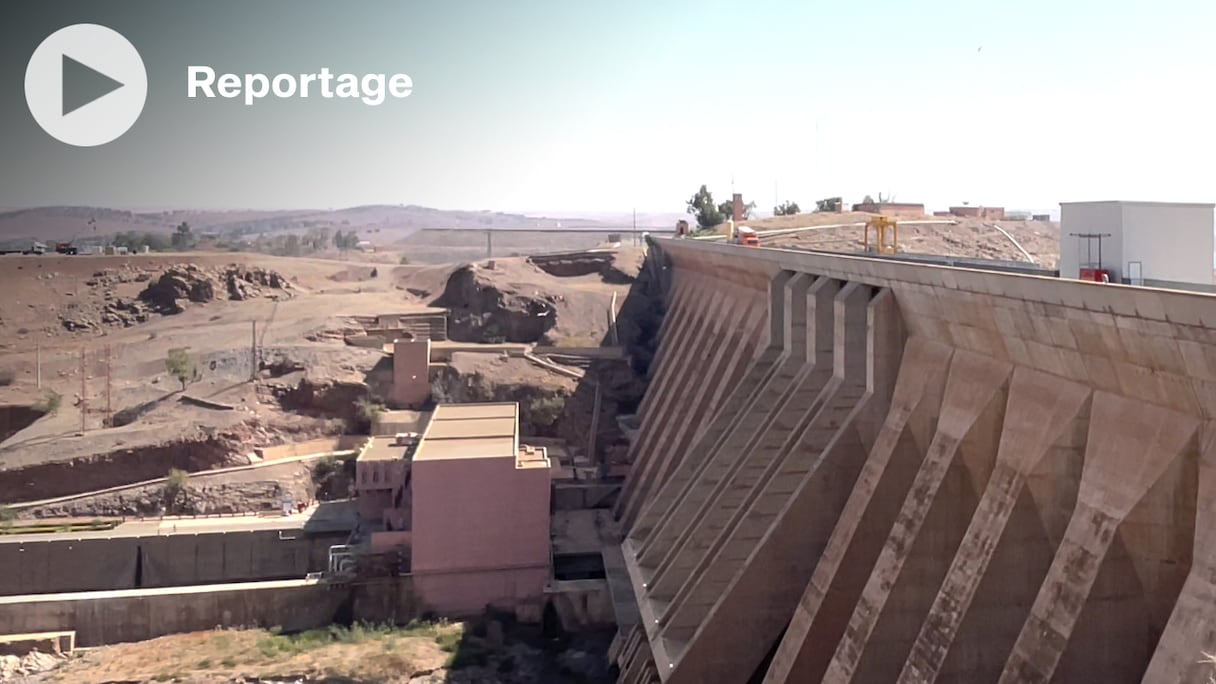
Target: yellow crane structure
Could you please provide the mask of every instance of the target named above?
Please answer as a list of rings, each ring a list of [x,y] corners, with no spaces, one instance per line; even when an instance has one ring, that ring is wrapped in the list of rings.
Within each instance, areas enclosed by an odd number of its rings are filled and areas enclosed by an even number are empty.
[[[864,251],[868,252],[872,251],[879,254],[894,254],[899,251],[898,238],[898,221],[885,216],[873,216],[865,224],[863,241]],[[872,248],[870,240],[870,231],[873,227],[875,234],[875,241]]]

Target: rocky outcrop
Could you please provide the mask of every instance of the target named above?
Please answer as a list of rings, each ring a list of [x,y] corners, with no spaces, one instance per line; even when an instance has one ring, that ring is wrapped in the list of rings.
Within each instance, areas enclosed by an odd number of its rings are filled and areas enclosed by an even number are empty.
[[[194,303],[206,303],[217,299],[220,292],[224,293],[229,300],[240,301],[262,296],[263,289],[290,290],[292,286],[286,278],[277,272],[259,268],[251,268],[234,264],[216,269],[205,269],[193,264],[169,267],[140,293],[139,298],[158,313],[171,315],[184,311],[182,300]]]
[[[502,282],[493,277],[493,273],[474,265],[467,265],[454,272],[448,280],[444,292],[433,304],[450,309],[448,335],[454,340],[480,342],[496,341],[515,342],[536,342],[544,339],[545,334],[557,324],[557,303],[563,300],[562,295],[547,293],[525,286]]]

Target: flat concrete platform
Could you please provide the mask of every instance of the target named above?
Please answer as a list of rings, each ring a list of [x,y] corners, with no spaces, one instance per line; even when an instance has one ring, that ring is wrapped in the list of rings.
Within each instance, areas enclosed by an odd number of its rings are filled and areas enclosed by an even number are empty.
[[[148,519],[124,522],[111,530],[0,535],[0,545],[73,539],[105,539],[192,534],[273,530],[299,530],[320,533],[354,529],[356,508],[352,502],[337,502],[317,505],[302,512],[285,515]]]
[[[318,586],[321,581],[312,579],[299,579],[297,580],[284,580],[197,585],[191,586],[82,592],[68,592],[11,596],[0,596],[0,606],[10,606],[69,601],[97,601],[109,599],[140,598],[159,596],[180,596],[230,591],[249,592],[271,589],[282,589]]]

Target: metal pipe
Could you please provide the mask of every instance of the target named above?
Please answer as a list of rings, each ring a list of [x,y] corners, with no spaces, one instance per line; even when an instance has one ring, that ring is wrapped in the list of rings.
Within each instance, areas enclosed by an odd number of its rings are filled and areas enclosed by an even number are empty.
[[[992,228],[998,231],[1006,237],[1025,257],[1030,263],[1037,265],[1037,262],[1029,252],[1023,248],[1021,244],[1008,232],[997,224],[983,224],[987,227]]]

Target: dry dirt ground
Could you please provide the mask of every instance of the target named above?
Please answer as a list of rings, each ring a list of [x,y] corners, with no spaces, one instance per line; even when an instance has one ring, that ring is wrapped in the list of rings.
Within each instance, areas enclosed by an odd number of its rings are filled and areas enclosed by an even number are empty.
[[[348,628],[337,626],[290,635],[259,629],[217,630],[167,636],[146,641],[95,648],[61,662],[54,668],[24,681],[70,684],[94,684],[164,682],[211,684],[242,682],[273,684],[549,684],[572,682],[603,684],[612,681],[604,654],[610,634],[592,633],[557,640],[543,639],[535,629],[487,617],[463,623],[416,622],[400,627],[359,625]]]
[[[539,340],[552,344],[597,345],[605,336],[614,291],[620,308],[630,284],[594,273],[557,278],[518,258],[496,259],[494,264],[425,266],[236,254],[191,253],[178,255],[90,256],[5,256],[0,264],[0,390],[0,501],[24,501],[160,477],[171,467],[199,470],[234,464],[255,448],[343,432],[358,424],[357,403],[363,397],[385,396],[392,363],[384,352],[344,345],[342,335],[359,327],[354,317],[427,310],[458,280],[471,301],[453,311],[453,338],[462,331],[478,342],[532,316],[547,320]],[[231,264],[281,275],[290,286],[256,288],[251,298],[230,302],[217,285],[217,298],[201,304],[178,299],[182,312],[166,316],[133,306],[140,292],[167,270],[184,264],[212,273]],[[186,348],[201,376],[183,394],[222,405],[216,409],[182,402],[182,387],[166,370],[165,357],[175,348]],[[43,469],[81,459],[111,462],[107,477],[91,480],[84,470]],[[262,370],[252,383],[254,325]],[[628,251],[625,269],[636,273],[641,251]],[[88,431],[81,435],[81,398],[86,397]],[[27,425],[29,418],[50,407],[57,395],[58,408]],[[102,427],[107,405],[118,425]]]
[[[345,677],[342,681],[400,683],[443,669],[451,656],[442,646],[460,639],[460,624],[420,630],[388,630],[352,637],[349,632],[337,632],[332,640],[322,630],[315,639],[310,635],[294,638],[272,634],[263,630],[221,630],[167,636],[143,642],[116,645],[95,649],[73,658],[42,676],[42,681],[78,684],[102,684],[108,682],[182,682],[214,684],[251,680],[299,681],[306,677],[313,681],[327,677]]]
[[[997,225],[1009,232],[1035,260],[1039,266],[1054,269],[1059,259],[1059,225],[1053,222],[1015,221],[990,221],[966,218],[947,219],[929,216],[922,220],[954,220],[956,225],[922,225],[900,224],[898,228],[900,247],[903,252],[1026,262],[1025,256],[1001,233],[989,226]],[[850,225],[841,227],[831,227],[767,239],[766,246],[849,252],[860,252],[863,248],[863,230],[861,226]],[[745,224],[760,230],[826,225],[863,223],[873,215],[860,212],[816,213],[749,221]]]

